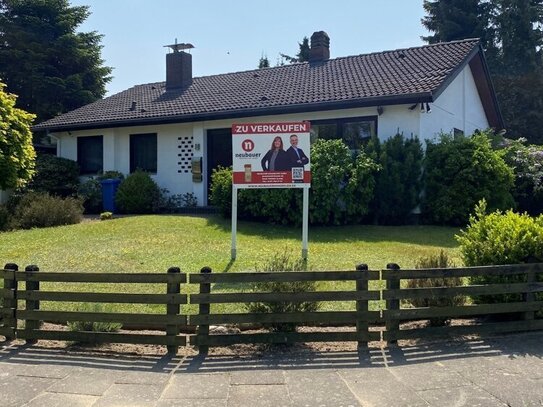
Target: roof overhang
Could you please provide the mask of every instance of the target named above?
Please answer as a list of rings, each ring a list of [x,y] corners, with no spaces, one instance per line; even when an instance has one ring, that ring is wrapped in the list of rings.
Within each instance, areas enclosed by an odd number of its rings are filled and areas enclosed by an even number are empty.
[[[201,113],[197,114],[164,116],[160,117],[138,118],[111,120],[97,121],[85,123],[40,126],[39,124],[31,128],[35,131],[42,131],[46,130],[50,132],[69,131],[110,128],[115,127],[129,127],[136,126],[195,122],[215,120],[234,119],[248,117],[275,115],[332,110],[340,110],[354,108],[384,106],[418,103],[433,102],[436,97],[430,92],[414,94],[396,95],[373,97],[347,101],[327,102],[308,104],[285,105],[251,109],[233,110]]]

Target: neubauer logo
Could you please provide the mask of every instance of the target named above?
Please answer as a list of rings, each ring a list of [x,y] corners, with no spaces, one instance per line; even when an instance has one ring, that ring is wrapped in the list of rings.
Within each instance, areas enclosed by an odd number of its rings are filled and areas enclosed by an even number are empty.
[[[254,148],[254,143],[252,140],[248,139],[247,139],[242,142],[242,149],[246,152],[251,152]]]

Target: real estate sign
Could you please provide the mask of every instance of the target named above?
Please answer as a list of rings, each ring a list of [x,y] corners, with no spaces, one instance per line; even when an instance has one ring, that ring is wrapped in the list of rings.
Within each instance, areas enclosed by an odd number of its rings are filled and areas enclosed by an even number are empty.
[[[309,188],[311,179],[310,140],[310,122],[289,122],[287,123],[258,123],[236,124],[232,125],[233,159],[233,183],[236,188]]]

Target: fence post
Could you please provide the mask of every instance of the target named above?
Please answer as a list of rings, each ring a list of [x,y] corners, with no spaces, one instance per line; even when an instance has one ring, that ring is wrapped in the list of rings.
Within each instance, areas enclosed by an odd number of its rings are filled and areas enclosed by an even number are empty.
[[[9,312],[9,315],[4,315],[4,327],[13,329],[13,335],[6,335],[6,341],[14,340],[17,327],[16,311],[17,307],[17,282],[15,274],[13,279],[4,278],[4,289],[13,290],[14,298],[10,299],[5,297],[3,307],[6,312]],[[9,263],[4,266],[4,270],[9,270],[14,272],[18,272],[18,265],[13,263]]]
[[[363,336],[368,336],[369,332],[369,327],[367,314],[363,316],[357,315],[357,321],[356,325],[357,335],[359,339],[358,344],[358,348],[367,347],[369,341],[360,339]],[[368,278],[356,280],[356,289],[357,293],[362,293],[360,292],[368,293]],[[363,312],[367,313],[369,309],[368,308],[368,300],[356,300],[356,309],[357,313]],[[368,264],[358,264],[356,267],[356,271],[361,272],[368,271]]]
[[[40,287],[39,281],[29,281],[29,277],[33,274],[39,272],[38,266],[34,265],[30,265],[25,268],[26,277],[25,288],[30,298],[32,295],[31,291],[39,291]],[[39,300],[25,300],[25,307],[26,311],[35,311],[39,310],[40,306]],[[29,331],[39,329],[41,325],[41,321],[31,319],[33,320],[25,320],[25,330]],[[25,343],[32,344],[38,341],[35,339],[27,339]]]
[[[526,275],[526,281],[528,284],[532,283],[536,283],[537,279],[536,278],[536,274],[534,268],[535,266],[529,264],[526,266],[530,267],[530,268]],[[523,294],[523,300],[528,303],[535,301],[535,292],[528,292]],[[535,311],[525,311],[523,317],[524,320],[535,320]]]
[[[399,273],[400,267],[397,263],[389,263],[386,267],[387,270],[395,271],[399,272],[397,277],[388,277],[386,281],[386,290],[395,290],[400,289],[400,277]],[[391,319],[387,316],[386,323],[386,331],[388,335],[394,336],[399,330],[399,320]],[[386,310],[400,310],[400,301],[397,299],[386,299]],[[397,339],[390,339],[386,341],[389,345],[393,344],[397,344]]]
[[[179,315],[180,311],[180,305],[176,303],[168,303],[166,307],[167,315],[172,317]],[[179,325],[170,325],[169,323],[166,327],[166,333],[167,337],[172,339],[172,342],[176,338],[179,332]],[[167,285],[167,294],[180,294],[180,282],[168,282]],[[167,271],[168,275],[179,275],[181,271],[179,267],[170,267]],[[167,353],[175,355],[178,349],[177,345],[167,345]]]
[[[209,335],[209,324],[202,325],[202,324],[198,326],[198,340],[201,340],[203,338],[207,339]],[[210,303],[201,303],[199,306],[199,315],[210,315]],[[201,282],[200,285],[200,294],[210,294],[211,290],[211,284],[208,282]],[[209,350],[209,345],[199,345],[199,354],[207,354]],[[208,274],[212,273],[212,269],[209,267],[203,267],[200,271],[201,274]]]

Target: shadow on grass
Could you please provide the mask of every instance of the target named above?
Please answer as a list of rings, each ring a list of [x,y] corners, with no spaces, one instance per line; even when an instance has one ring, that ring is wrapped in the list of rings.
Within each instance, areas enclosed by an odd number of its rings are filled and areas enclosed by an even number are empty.
[[[345,226],[309,226],[309,238],[311,242],[326,243],[346,243],[351,242],[380,243],[402,243],[453,248],[459,246],[453,235],[459,233],[459,229],[451,227],[410,225],[411,226],[386,226],[364,225],[349,225]],[[301,226],[276,225],[249,221],[238,221],[238,233],[247,236],[257,236],[267,239],[301,239]],[[226,232],[230,232],[231,225],[230,220],[216,215],[206,217],[207,226]]]

